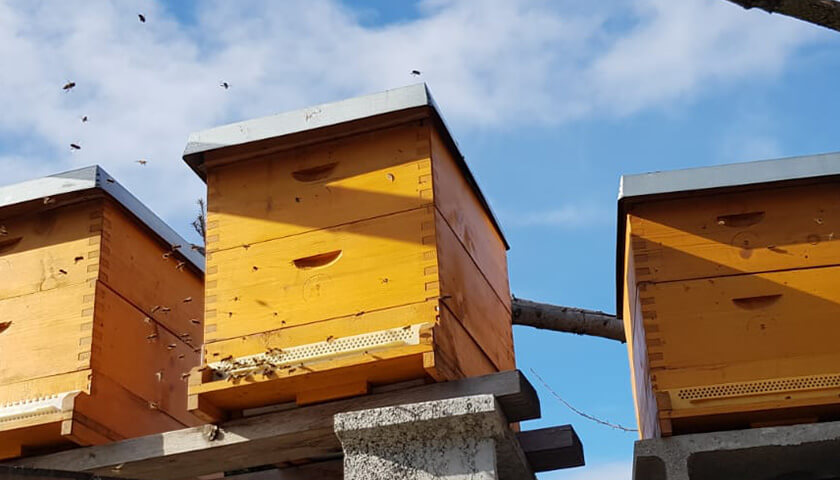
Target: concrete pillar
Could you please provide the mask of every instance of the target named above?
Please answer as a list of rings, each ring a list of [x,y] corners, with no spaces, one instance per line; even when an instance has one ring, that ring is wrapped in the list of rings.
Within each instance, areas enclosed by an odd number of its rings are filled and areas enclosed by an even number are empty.
[[[451,480],[533,480],[534,476],[493,395],[477,395],[451,399],[418,403],[337,414],[335,418],[335,430],[344,450],[344,479],[349,480],[429,480],[445,478]]]

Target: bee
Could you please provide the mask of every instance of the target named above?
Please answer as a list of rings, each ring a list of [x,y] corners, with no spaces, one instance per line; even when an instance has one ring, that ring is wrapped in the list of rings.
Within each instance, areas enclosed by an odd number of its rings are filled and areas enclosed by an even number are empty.
[[[136,164],[137,163],[142,166],[146,165],[148,163],[147,160],[139,159],[141,160],[136,160]]]
[[[84,260],[84,257],[82,256],[76,256],[74,259],[74,263],[78,263],[80,261]]]
[[[327,337],[325,341],[327,342],[331,342],[335,340],[335,337],[331,335]]]
[[[200,246],[195,244],[191,244],[190,247],[191,250],[196,251],[200,250],[201,248]]]
[[[71,142],[70,147],[73,150],[80,150],[81,148],[80,144],[72,143]]]
[[[186,338],[190,336],[190,334],[188,333],[181,333],[179,336],[179,337],[184,338]]]
[[[181,379],[184,380],[188,379],[189,378],[191,374],[188,372],[181,374]]]
[[[192,297],[187,297],[181,301],[183,301],[183,303],[187,303],[192,302]]]
[[[162,258],[166,259],[170,257],[172,253],[173,252],[166,252],[162,254]]]
[[[227,82],[221,82],[220,85],[222,87],[226,90],[230,88],[230,84]]]
[[[150,324],[152,323],[152,319],[149,317],[147,316],[143,318],[144,323]]]
[[[152,314],[156,312],[161,309],[161,306],[159,305],[154,305],[150,311]]]
[[[185,354],[179,354],[177,358],[180,359],[181,359],[185,358]]]
[[[145,23],[146,21],[146,19],[144,15],[142,14],[138,14],[138,18],[141,23]]]
[[[198,325],[202,322],[200,320],[193,318],[194,319],[190,319],[190,322],[193,324]]]
[[[403,327],[402,326],[402,330],[407,330],[411,329],[411,325],[407,325]]]
[[[418,70],[415,69],[410,72],[410,74],[413,76],[420,76],[421,74],[422,73]]]
[[[0,225],[0,236],[4,236],[8,235],[8,231],[5,225]]]
[[[156,333],[152,333],[145,338],[148,340],[153,340],[157,338],[158,336],[158,334]]]
[[[182,245],[178,244],[174,244],[171,246],[171,250],[174,251],[178,249],[182,248]]]
[[[155,402],[150,401],[148,404],[149,409],[153,410],[157,410],[159,409],[159,405]]]
[[[43,203],[44,205],[48,205],[53,203],[56,201],[51,197],[48,196],[43,198]]]
[[[178,270],[183,270],[186,264],[187,263],[183,261],[179,261],[176,265],[175,269],[176,268]]]
[[[63,269],[59,269],[58,272],[63,275],[66,275],[68,272],[67,271]]]
[[[65,91],[69,91],[75,87],[76,85],[76,83],[71,81],[69,82],[68,82],[61,88]]]
[[[81,121],[82,123],[86,123],[88,120],[88,115],[87,117],[86,115],[81,117]]]
[[[225,362],[233,360],[233,355],[228,355],[224,357],[219,361]]]
[[[161,312],[166,313],[170,312],[172,310],[168,307],[161,307],[160,310]]]
[[[167,344],[167,349],[170,350],[176,349],[177,345],[173,343],[168,345]]]

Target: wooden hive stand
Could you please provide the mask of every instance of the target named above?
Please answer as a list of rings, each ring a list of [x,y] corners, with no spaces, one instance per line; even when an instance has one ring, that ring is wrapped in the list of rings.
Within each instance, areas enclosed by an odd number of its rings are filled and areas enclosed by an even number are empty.
[[[228,412],[291,400],[303,404],[366,393],[371,386],[414,380],[441,381],[514,369],[505,239],[424,84],[211,129],[191,135],[183,158],[208,184],[206,312],[204,366],[190,379],[190,408],[207,420],[217,420]]]
[[[80,445],[92,445],[190,426],[198,423],[187,411],[185,373],[198,364],[202,339],[202,258],[173,231],[99,167],[90,167],[0,188],[0,459]]]
[[[618,296],[626,327],[640,429],[643,438],[700,432],[840,419],[840,217],[840,155],[832,154],[622,177],[619,205]]]

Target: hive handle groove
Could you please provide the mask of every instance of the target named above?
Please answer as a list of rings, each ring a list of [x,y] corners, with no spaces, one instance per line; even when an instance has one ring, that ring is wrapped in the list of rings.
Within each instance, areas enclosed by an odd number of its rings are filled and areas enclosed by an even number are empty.
[[[291,173],[292,177],[296,180],[302,182],[312,182],[324,179],[330,176],[338,164],[337,162],[326,164],[306,169],[298,170]]]
[[[739,214],[735,214],[718,216],[716,220],[719,225],[738,228],[751,226],[761,222],[765,216],[765,211],[758,211],[756,212],[751,212]]]
[[[782,296],[782,294],[773,294],[771,295],[756,296],[752,297],[736,298],[732,299],[732,301],[737,307],[748,310],[758,309],[767,307],[777,302]]]
[[[22,241],[22,237],[15,237],[10,239],[0,240],[0,253],[9,250],[13,248]]]
[[[304,257],[293,260],[294,265],[299,269],[306,269],[321,268],[329,266],[338,261],[342,254],[342,250],[336,250],[330,252]]]

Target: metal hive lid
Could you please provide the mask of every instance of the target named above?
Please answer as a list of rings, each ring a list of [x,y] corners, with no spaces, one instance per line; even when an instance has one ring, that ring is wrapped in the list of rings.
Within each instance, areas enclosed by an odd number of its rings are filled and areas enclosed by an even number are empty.
[[[832,178],[840,178],[840,152],[738,163],[723,165],[628,175],[623,175],[620,180],[617,215],[616,262],[616,314],[620,319],[623,315],[624,259],[626,214],[631,204],[652,200],[729,192],[813,181]]]
[[[0,208],[2,208],[48,197],[59,197],[63,195],[93,190],[101,190],[121,205],[165,242],[171,245],[188,245],[184,239],[98,165],[95,165],[0,187]],[[189,248],[183,248],[178,251],[200,271],[204,271],[204,256]]]
[[[183,156],[184,161],[202,178],[206,180],[203,167],[204,155],[208,152],[338,125],[422,107],[430,108],[435,118],[440,121],[443,137],[454,154],[460,170],[480,201],[505,245],[509,247],[501,226],[476,181],[448,128],[426,84],[420,83],[377,93],[319,105],[221,126],[190,134]]]

